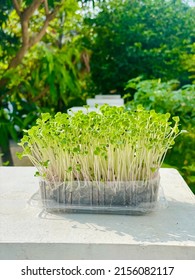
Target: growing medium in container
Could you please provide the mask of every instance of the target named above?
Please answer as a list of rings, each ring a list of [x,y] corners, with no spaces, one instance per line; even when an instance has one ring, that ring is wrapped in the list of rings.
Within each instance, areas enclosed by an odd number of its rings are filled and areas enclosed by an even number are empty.
[[[36,125],[25,132],[20,144],[23,148],[23,153],[19,156],[28,156],[31,161],[37,168],[37,173],[42,179],[40,186],[42,199],[49,202],[55,202],[60,208],[84,211],[86,209],[99,212],[120,211],[128,213],[134,210],[139,210],[144,211],[153,207],[157,201],[159,186],[159,170],[166,154],[167,150],[173,146],[174,140],[180,133],[178,127],[179,118],[174,116],[171,120],[170,113],[164,114],[157,113],[153,110],[149,111],[145,110],[142,106],[138,106],[136,111],[129,111],[122,107],[104,105],[100,107],[98,112],[91,112],[84,114],[81,110],[71,115],[63,113],[58,113],[53,117],[48,113],[42,114],[41,118],[37,120]]]

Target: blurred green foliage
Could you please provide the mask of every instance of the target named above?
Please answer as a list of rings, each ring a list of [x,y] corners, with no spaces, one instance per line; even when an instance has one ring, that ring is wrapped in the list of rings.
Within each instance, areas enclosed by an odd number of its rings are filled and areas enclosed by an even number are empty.
[[[79,41],[82,22],[82,17],[79,12],[80,8],[77,0],[68,0],[66,1],[48,1],[49,8],[52,12],[55,3],[62,3],[62,7],[58,12],[47,28],[45,36],[35,45],[28,50],[21,62],[15,67],[9,67],[11,61],[22,47],[22,30],[19,17],[15,9],[13,8],[12,1],[8,1],[5,3],[0,3],[1,12],[0,13],[0,106],[0,146],[3,154],[9,153],[9,138],[16,140],[22,135],[22,130],[28,128],[33,125],[36,118],[43,112],[47,111],[51,112],[64,111],[75,104],[80,105],[84,104],[85,100],[82,89],[86,86],[81,72],[83,65],[81,59],[81,54],[86,51]],[[44,5],[42,5],[31,18],[28,30],[31,37],[36,36],[43,26],[44,14]],[[26,0],[23,3],[23,10],[33,2]],[[9,160],[6,156],[5,161]],[[9,158],[11,164],[11,158]]]
[[[182,88],[177,80],[171,80],[167,82],[163,82],[159,79],[153,80],[144,80],[140,77],[129,80],[125,89],[128,95],[133,91],[134,95],[133,100],[129,101],[126,105],[128,109],[133,110],[137,107],[138,104],[142,104],[147,110],[155,109],[155,111],[163,113],[170,112],[172,116],[180,116],[180,129],[187,132],[183,133],[175,140],[176,144],[172,150],[168,151],[165,161],[166,166],[177,168],[184,177],[192,190],[195,194],[195,85],[185,85]]]
[[[185,68],[186,68],[189,73],[189,78],[193,81],[191,82],[195,83],[195,43],[194,43],[190,46],[191,48],[191,53],[189,54],[190,53],[185,53],[183,56],[183,64]]]
[[[138,104],[142,104],[147,109],[153,109],[162,113],[169,112],[173,115],[180,115],[181,129],[189,131],[177,139],[177,145],[167,154],[166,161],[167,166],[174,166],[181,172],[193,191],[195,191],[195,122],[194,118],[195,98],[194,92],[195,70],[195,8],[180,0],[130,0],[119,1],[115,0],[48,0],[49,8],[52,12],[56,4],[63,3],[61,8],[49,25],[45,36],[27,52],[21,63],[16,67],[9,70],[9,63],[22,46],[22,32],[18,15],[13,7],[12,0],[0,1],[0,142],[1,152],[8,155],[4,160],[5,164],[10,159],[9,148],[9,139],[17,140],[22,134],[22,130],[31,127],[41,112],[48,112],[52,114],[58,111],[65,111],[68,107],[84,105],[86,97],[95,94],[117,93],[131,95],[130,100],[127,105],[131,109]],[[31,19],[29,29],[31,35],[36,35],[42,27],[44,16],[44,9],[42,5]],[[23,7],[30,5],[33,0],[22,0]],[[87,58],[88,65],[86,65],[83,58]],[[86,70],[86,66],[90,69],[90,74]]]
[[[188,72],[184,63],[184,54],[188,56],[193,52],[191,46],[195,39],[195,9],[182,1],[164,0],[141,0],[127,0],[121,1],[115,0],[111,0],[100,5],[100,11],[97,16],[86,18],[85,23],[91,31],[86,34],[85,41],[86,46],[92,49],[91,64],[91,73],[92,81],[89,88],[97,94],[100,93],[106,94],[111,93],[123,93],[124,85],[128,79],[143,75],[145,79],[160,78],[164,80],[179,79],[184,84],[189,82],[189,77]]]

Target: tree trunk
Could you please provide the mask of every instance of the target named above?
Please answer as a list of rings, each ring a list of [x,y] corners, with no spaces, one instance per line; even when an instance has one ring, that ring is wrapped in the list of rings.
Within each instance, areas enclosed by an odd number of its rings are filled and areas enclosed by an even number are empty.
[[[10,62],[8,69],[12,68],[16,68],[22,61],[28,49],[28,47],[26,46],[22,46],[20,50],[19,50],[17,54]]]

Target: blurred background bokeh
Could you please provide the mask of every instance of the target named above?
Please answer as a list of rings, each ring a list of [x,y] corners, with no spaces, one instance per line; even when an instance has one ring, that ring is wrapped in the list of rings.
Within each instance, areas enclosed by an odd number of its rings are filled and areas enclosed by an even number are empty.
[[[180,116],[180,128],[187,131],[178,137],[176,145],[167,154],[164,166],[177,168],[183,176],[194,193],[195,191],[195,12],[194,1],[168,0],[80,0],[10,0],[6,1],[0,0],[0,149],[2,165],[13,165],[30,164],[26,160],[23,164],[14,156],[17,149],[17,143],[23,134],[23,130],[30,128],[43,111],[54,114],[59,111],[66,112],[69,107],[86,105],[86,99],[99,94],[119,94],[124,97],[126,109],[133,110],[139,103],[149,110],[154,109],[158,112],[170,112],[172,116]]]

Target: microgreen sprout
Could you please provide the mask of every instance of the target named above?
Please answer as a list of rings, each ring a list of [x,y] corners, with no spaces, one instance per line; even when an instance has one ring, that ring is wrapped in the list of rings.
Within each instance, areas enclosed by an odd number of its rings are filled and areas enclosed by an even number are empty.
[[[28,156],[31,161],[38,169],[38,174],[46,180],[51,182],[82,181],[109,182],[108,181],[120,182],[123,181],[140,181],[153,179],[157,173],[163,161],[167,151],[174,145],[174,140],[180,133],[178,128],[179,118],[174,116],[170,121],[170,113],[164,114],[157,113],[153,110],[149,111],[145,110],[142,106],[138,106],[136,111],[128,111],[123,107],[119,107],[104,105],[99,108],[99,112],[91,112],[84,114],[81,110],[71,115],[63,113],[58,113],[53,117],[48,113],[44,113],[37,121],[36,125],[29,129],[23,137],[20,144],[23,148],[22,156]]]

